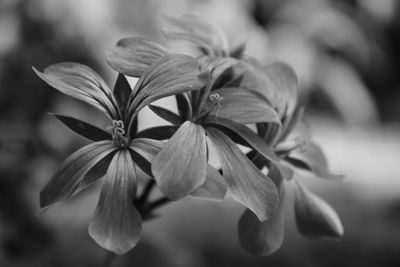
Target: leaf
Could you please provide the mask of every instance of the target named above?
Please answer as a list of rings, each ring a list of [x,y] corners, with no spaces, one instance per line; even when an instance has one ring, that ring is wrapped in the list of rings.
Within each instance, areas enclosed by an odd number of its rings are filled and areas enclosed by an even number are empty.
[[[118,104],[121,114],[124,115],[127,107],[128,100],[132,91],[132,90],[126,78],[123,74],[119,73],[114,87],[113,94]]]
[[[293,131],[300,122],[303,116],[304,112],[304,108],[296,108],[292,116],[284,120],[282,130],[278,140],[277,139],[277,143],[284,141]]]
[[[276,187],[271,179],[263,175],[229,138],[223,132],[211,127],[207,127],[206,130],[208,136],[212,142],[222,165],[223,175],[228,185],[229,191],[233,198],[254,212],[260,221],[268,220],[274,213],[278,205],[278,193]]]
[[[341,175],[334,175],[329,172],[328,163],[325,155],[319,145],[315,143],[311,142],[307,142],[305,146],[302,148],[297,149],[293,151],[289,154],[288,161],[296,166],[304,169],[309,170],[313,173],[318,177],[333,180],[343,180],[345,176]],[[296,161],[303,163],[301,164],[296,163]]]
[[[214,115],[218,118],[222,118],[235,121],[235,122],[245,124],[252,124],[260,122],[271,122],[280,125],[280,119],[278,115],[265,98],[257,92],[242,88],[225,88],[212,91],[206,103],[205,109],[211,110],[210,115]]]
[[[119,119],[120,117],[116,102],[110,90],[102,78],[97,73],[87,66],[77,63],[69,62],[64,63],[57,63],[46,68],[43,73],[33,67],[33,69],[39,77],[52,87],[65,94],[87,103],[95,107],[101,111],[107,116],[112,119]]]
[[[177,115],[171,111],[167,109],[154,105],[149,105],[149,108],[160,117],[169,122],[176,125],[179,125],[183,123],[183,120]]]
[[[80,149],[72,154],[62,162],[57,171],[42,189],[40,193],[40,207],[43,208],[63,199],[67,198],[74,194],[81,180],[95,164],[112,152],[116,150],[111,141],[101,141],[92,143]]]
[[[207,54],[216,56],[219,55],[224,56],[228,53],[227,40],[226,36],[222,34],[222,32],[213,27],[204,20],[194,15],[186,15],[179,18],[166,17],[165,21],[169,26],[176,29],[164,29],[163,32],[166,37],[170,39],[181,40],[185,40],[190,42],[199,47],[200,50]]]
[[[145,71],[136,84],[136,85],[129,100],[128,109],[128,117],[132,121],[133,119],[142,108],[156,100],[172,95],[200,89],[208,82],[208,72],[201,72],[199,64],[192,57],[178,54],[171,54],[161,58]]]
[[[118,254],[123,254],[127,252],[135,246],[139,240],[141,229],[141,217],[139,213],[132,204],[136,194],[136,168],[132,160],[128,150],[120,150],[114,156],[111,162],[103,183],[99,199],[93,218],[89,225],[89,235],[102,247]]]
[[[172,200],[177,200],[189,194],[196,188],[204,183],[206,179],[206,170],[207,166],[206,157],[206,139],[204,129],[199,125],[186,121],[170,139],[164,146],[152,162],[152,171],[156,181],[162,193]]]
[[[76,133],[90,140],[95,141],[110,140],[112,136],[108,133],[96,127],[85,122],[79,120],[72,117],[65,116],[54,114],[49,114],[54,116],[62,122],[69,128]]]
[[[147,128],[143,130],[136,134],[135,138],[146,138],[158,140],[164,140],[168,139],[176,132],[179,127],[180,126],[174,125],[169,125],[165,126],[158,126]]]
[[[219,201],[223,200],[227,192],[227,185],[222,175],[212,166],[209,163],[207,166],[207,172],[206,181],[192,192],[191,195],[192,196],[209,200],[215,200]]]
[[[136,77],[140,77],[146,69],[152,65],[156,60],[170,53],[166,49],[159,45],[151,41],[142,38],[136,37],[132,37],[128,38],[125,38],[118,41],[115,47],[106,51],[106,56],[107,60],[111,67],[120,73],[122,73],[128,76]]]
[[[344,231],[340,219],[334,210],[330,205],[307,189],[296,179],[297,188],[295,196],[295,213],[297,226],[300,233],[310,238],[338,238],[342,236]]]

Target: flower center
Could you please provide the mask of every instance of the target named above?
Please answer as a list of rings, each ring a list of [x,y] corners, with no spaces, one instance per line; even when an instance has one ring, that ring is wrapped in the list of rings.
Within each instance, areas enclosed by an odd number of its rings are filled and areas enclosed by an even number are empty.
[[[224,98],[217,93],[211,93],[209,96],[210,101],[215,104],[213,108],[217,108],[216,112],[215,117],[218,118],[218,116],[220,108],[221,103],[220,103],[223,99]]]
[[[126,147],[128,145],[128,141],[125,135],[126,132],[124,128],[124,124],[123,121],[119,120],[113,120],[111,125],[106,128],[111,131],[112,136],[114,145],[122,147]]]

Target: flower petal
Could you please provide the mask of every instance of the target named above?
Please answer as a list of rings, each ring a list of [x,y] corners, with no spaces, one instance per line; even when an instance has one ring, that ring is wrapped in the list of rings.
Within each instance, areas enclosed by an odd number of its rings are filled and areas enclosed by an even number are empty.
[[[112,136],[108,133],[96,127],[85,122],[79,120],[72,117],[65,116],[54,114],[50,114],[54,116],[62,122],[69,128],[76,133],[90,140],[95,141],[110,140]]]
[[[147,128],[141,131],[136,134],[135,138],[148,138],[158,140],[164,140],[168,139],[176,132],[179,127],[180,126],[174,125],[169,125],[165,126],[158,126]]]
[[[258,152],[264,157],[270,161],[275,162],[279,161],[279,159],[271,147],[264,142],[260,137],[249,128],[247,126],[234,122],[230,120],[220,118],[216,120],[207,120],[206,123],[212,125],[219,125],[232,131],[236,134],[240,136],[246,143]]]
[[[161,191],[170,199],[175,200],[179,199],[191,193],[196,188],[205,182],[207,165],[206,158],[206,139],[204,129],[200,126],[187,120],[170,139],[158,154],[152,163],[152,172]]]
[[[274,213],[278,205],[278,193],[273,181],[268,177],[262,174],[253,164],[225,134],[218,130],[212,127],[207,127],[206,129],[208,137],[210,138],[215,148],[222,165],[223,175],[228,185],[229,191],[234,199],[246,206],[255,213],[260,221],[264,221],[270,218]]]
[[[92,143],[78,150],[63,161],[56,172],[53,176],[42,189],[40,193],[40,204],[41,208],[48,206],[60,200],[67,198],[74,194],[81,180],[94,165],[116,149],[116,148],[112,146],[112,141],[101,141]]]
[[[206,181],[200,186],[195,189],[191,194],[191,196],[202,198],[210,200],[215,200],[219,201],[223,200],[227,192],[227,185],[223,177],[214,167],[209,164],[207,166],[207,174]]]
[[[251,124],[261,122],[268,122],[280,125],[280,119],[277,113],[270,105],[264,96],[255,91],[252,91],[245,88],[222,88],[224,89],[213,90],[206,104],[206,108],[211,106],[211,108],[214,106],[210,114],[215,116],[218,118],[222,118],[232,120],[238,123],[247,124]],[[216,96],[221,100],[212,100],[211,96]]]
[[[176,125],[180,125],[184,122],[183,121],[178,115],[167,109],[154,105],[149,105],[148,107],[155,113],[160,117],[169,122]]]
[[[307,142],[305,147],[297,149],[293,151],[289,154],[288,161],[297,167],[312,171],[317,177],[333,180],[343,180],[345,176],[341,175],[334,175],[329,172],[328,163],[325,155],[319,145],[313,142]]]
[[[156,61],[163,56],[169,54],[167,50],[161,46],[151,41],[142,38],[136,37],[132,37],[128,38],[125,38],[118,41],[115,47],[106,51],[106,56],[107,60],[111,67],[115,69],[115,70],[128,76],[136,77],[140,77],[144,71]]]
[[[141,229],[141,217],[139,213],[133,205],[133,201],[136,195],[136,167],[132,159],[128,150],[120,150],[114,155],[104,179],[98,203],[92,220],[89,226],[89,234],[98,244],[104,248],[119,254],[123,254],[127,252],[135,246],[139,240]]]
[[[314,194],[305,187],[296,179],[297,188],[295,198],[295,213],[297,226],[301,234],[311,238],[338,238],[342,236],[344,231],[340,220],[337,214],[331,206],[323,200]]]
[[[284,218],[283,214],[284,192],[284,187],[282,178],[279,172],[276,168],[271,168],[268,174],[279,189],[279,206],[274,214],[269,220],[262,222],[259,221],[255,214],[248,209],[244,212],[239,221],[238,228],[240,245],[248,252],[257,256],[267,256],[277,251],[282,245],[284,238]]]
[[[145,71],[138,81],[129,100],[128,109],[128,117],[132,121],[140,110],[147,105],[154,101],[164,97],[189,91],[197,90],[203,87],[208,82],[208,72],[201,72],[199,64],[192,57],[178,54],[171,54],[161,58]]]
[[[167,25],[176,29],[163,30],[164,35],[168,38],[178,40],[185,40],[190,42],[199,47],[200,50],[206,54],[214,55],[215,56],[220,55],[224,56],[228,53],[227,40],[225,35],[223,35],[221,31],[216,30],[216,28],[212,26],[197,16],[191,15],[186,15],[179,18],[175,18],[169,17],[166,18]]]
[[[52,87],[65,94],[87,103],[97,108],[107,116],[112,119],[119,119],[119,113],[116,102],[110,90],[102,78],[97,73],[87,66],[78,63],[68,62],[63,63],[57,63],[46,68],[43,73],[33,68],[37,75]]]
[[[131,143],[130,147],[133,151],[132,156],[137,164],[145,173],[151,177],[153,177],[151,169],[151,163],[155,157],[159,152],[165,143],[160,141],[144,138],[135,138]]]

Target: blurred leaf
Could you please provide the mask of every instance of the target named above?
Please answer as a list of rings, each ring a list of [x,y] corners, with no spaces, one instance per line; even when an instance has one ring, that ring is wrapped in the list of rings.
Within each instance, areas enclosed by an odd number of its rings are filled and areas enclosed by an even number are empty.
[[[122,116],[124,117],[129,97],[132,91],[132,90],[126,78],[123,74],[119,73],[114,87],[113,94],[117,102]]]
[[[238,123],[247,124],[251,124],[261,122],[270,122],[280,124],[280,120],[278,115],[265,98],[260,93],[243,88],[224,88],[222,89],[213,90],[207,101],[206,108],[212,109],[210,114],[214,116],[234,121]]]
[[[278,205],[278,193],[276,187],[271,179],[263,175],[229,138],[227,135],[216,129],[208,126],[206,129],[208,136],[212,142],[222,165],[223,176],[228,184],[229,191],[233,198],[254,212],[260,221],[268,220],[274,213]]]
[[[136,194],[136,168],[128,150],[120,150],[114,156],[104,179],[98,203],[92,220],[89,226],[89,235],[102,247],[118,254],[123,254],[127,252],[135,246],[139,240],[141,229],[141,217],[139,213],[132,204]]]
[[[183,121],[178,115],[167,109],[154,105],[149,105],[149,108],[160,117],[169,122],[175,125],[179,125],[183,123]]]
[[[207,165],[206,158],[206,138],[204,130],[202,127],[187,120],[169,140],[155,158],[152,163],[152,170],[158,186],[165,196],[173,200],[179,199],[191,193],[192,191],[205,182]]]
[[[63,161],[56,172],[53,176],[42,189],[40,193],[40,207],[43,208],[68,197],[74,194],[81,180],[88,172],[91,168],[106,156],[117,149],[112,145],[112,141],[100,141],[98,142],[92,143],[78,150]]]
[[[191,195],[195,197],[202,198],[210,200],[215,200],[219,201],[223,200],[227,192],[227,185],[223,177],[214,167],[209,164],[207,166],[207,174],[206,181],[200,186],[195,189],[191,194]]]
[[[50,114],[54,116],[62,122],[69,128],[80,135],[90,140],[94,141],[111,140],[111,135],[103,130],[96,127],[85,122],[79,120],[72,117],[65,116],[54,114]]]
[[[179,127],[180,126],[174,125],[169,125],[165,126],[158,126],[147,128],[141,131],[136,134],[135,138],[148,138],[158,140],[164,140],[168,139],[176,132]]]
[[[222,34],[222,32],[218,31],[204,20],[194,15],[186,15],[179,18],[166,17],[165,22],[171,26],[176,29],[164,29],[163,32],[166,37],[171,39],[180,40],[185,40],[190,42],[199,47],[200,50],[206,54],[216,56],[220,55],[225,56],[228,51],[226,36]]]
[[[311,192],[306,188],[296,179],[297,188],[295,198],[295,213],[297,226],[301,234],[310,238],[340,238],[343,234],[343,227],[338,216],[332,207],[323,200]]]
[[[46,68],[43,73],[33,68],[37,75],[52,87],[69,96],[73,97],[89,104],[95,107],[101,111],[107,116],[112,119],[118,119],[120,114],[119,113],[116,102],[109,88],[100,76],[90,68],[82,64],[70,62],[63,63],[54,64]]]
[[[208,72],[201,72],[199,64],[192,57],[178,54],[173,54],[162,57],[149,68],[143,74],[138,81],[129,100],[128,113],[131,121],[142,108],[154,101],[164,97],[189,91],[197,90],[203,87],[208,81]]]
[[[319,145],[312,142],[307,142],[305,146],[302,148],[297,149],[291,152],[287,158],[288,161],[297,167],[301,168],[305,166],[307,167],[302,169],[310,170],[317,176],[321,178],[329,179],[334,180],[340,180],[344,179],[344,175],[334,175],[329,172],[328,167],[328,163],[325,155]],[[303,164],[298,164],[299,161]]]
[[[168,54],[168,51],[159,45],[151,41],[142,38],[136,37],[131,37],[129,38],[125,38],[118,41],[115,47],[106,51],[106,56],[107,60],[111,67],[120,73],[122,73],[128,76],[136,77],[140,77],[144,71],[160,58]]]

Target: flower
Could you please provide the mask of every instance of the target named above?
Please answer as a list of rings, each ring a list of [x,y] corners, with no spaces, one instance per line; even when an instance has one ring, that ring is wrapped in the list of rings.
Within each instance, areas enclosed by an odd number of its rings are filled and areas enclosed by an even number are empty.
[[[241,64],[240,60],[230,57],[222,57],[218,55],[228,55],[228,51],[219,49],[214,50],[208,46],[199,48],[209,54],[196,58],[202,69],[210,72],[210,79],[205,87],[198,90],[176,95],[179,114],[174,113],[164,108],[152,105],[149,106],[153,111],[174,125],[170,126],[155,127],[142,132],[152,138],[162,140],[169,139],[154,159],[151,168],[157,184],[164,195],[173,200],[182,198],[190,194],[201,195],[198,191],[202,191],[209,197],[216,199],[222,199],[228,189],[231,196],[254,212],[260,221],[268,220],[274,212],[278,204],[278,193],[275,185],[271,179],[263,174],[242,152],[234,142],[239,141],[251,145],[260,144],[260,149],[268,160],[276,163],[278,159],[269,146],[265,145],[258,136],[242,124],[252,124],[260,122],[276,124],[280,124],[279,116],[271,106],[269,101],[260,93],[241,86],[240,80],[231,79],[229,74],[233,66]],[[139,38],[126,38],[119,41],[116,46],[107,52],[107,59],[111,66],[119,72],[135,77],[148,62],[169,53],[166,49],[150,41]],[[222,178],[217,170],[208,163],[207,151],[210,144],[214,147],[221,162],[222,168]],[[190,24],[181,23],[182,27],[188,27],[184,35],[178,34],[173,36],[186,36],[196,44],[208,44],[202,38],[207,36],[199,36],[195,34],[188,34],[191,28]]]
[[[141,215],[133,204],[137,189],[136,181],[138,173],[141,169],[151,175],[149,163],[162,146],[162,142],[142,137],[138,138],[136,130],[137,114],[143,107],[156,100],[166,96],[202,88],[208,79],[208,74],[200,71],[199,65],[192,57],[178,54],[169,54],[161,57],[142,68],[138,82],[132,90],[123,74],[119,75],[113,91],[111,91],[101,77],[89,67],[76,63],[60,63],[52,65],[41,72],[34,69],[38,76],[51,86],[63,93],[87,103],[97,108],[109,119],[111,125],[107,128],[111,133],[74,118],[59,115],[55,116],[73,130],[93,142],[78,150],[63,161],[56,172],[40,192],[40,206],[44,208],[60,200],[68,198],[77,193],[103,176],[103,182],[98,203],[92,220],[89,226],[89,234],[99,245],[118,254],[126,253],[137,244],[141,230]]]
[[[342,176],[329,174],[327,161],[320,147],[311,140],[306,132],[298,134],[294,131],[302,117],[303,111],[298,102],[298,86],[296,74],[292,68],[285,63],[276,61],[263,66],[259,64],[251,66],[254,71],[246,73],[247,77],[243,77],[243,83],[251,83],[254,88],[259,88],[260,92],[264,92],[264,96],[270,100],[278,114],[282,123],[281,127],[268,123],[257,123],[258,134],[268,146],[273,147],[274,151],[286,168],[284,172],[280,172],[255,150],[248,155],[259,168],[268,167],[268,174],[278,187],[281,202],[278,209],[272,218],[266,222],[261,222],[247,209],[239,220],[239,238],[243,248],[254,255],[269,255],[279,249],[282,244],[284,236],[283,210],[284,181],[295,180],[296,187],[295,204],[295,215],[298,228],[303,235],[313,238],[337,238],[343,235],[343,227],[338,216],[331,206],[309,190],[293,175],[298,168],[312,173],[316,176],[327,179],[340,180]],[[258,82],[260,86],[253,86]]]

